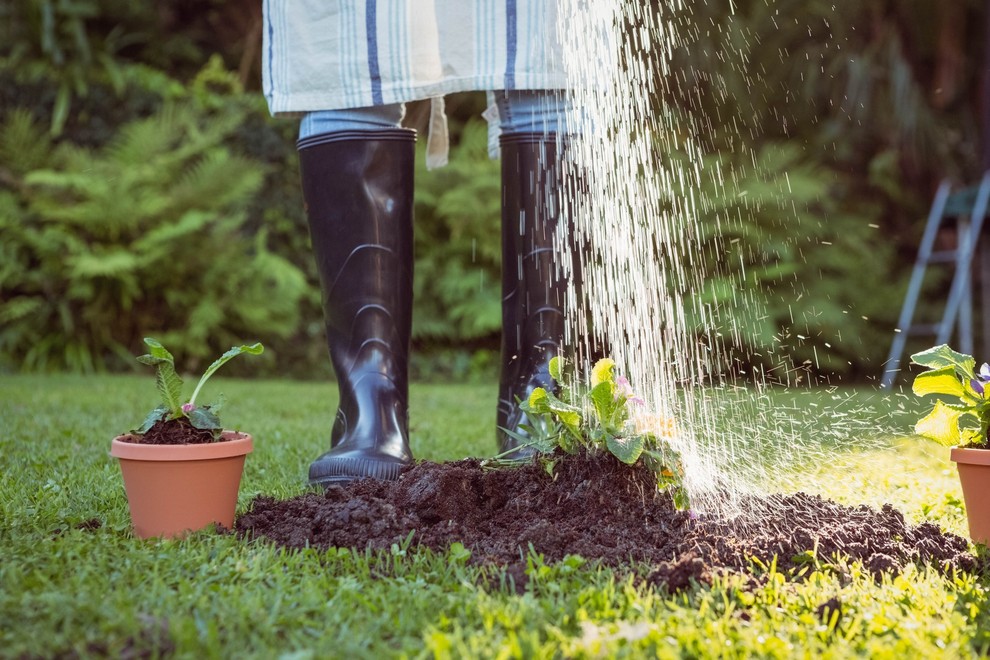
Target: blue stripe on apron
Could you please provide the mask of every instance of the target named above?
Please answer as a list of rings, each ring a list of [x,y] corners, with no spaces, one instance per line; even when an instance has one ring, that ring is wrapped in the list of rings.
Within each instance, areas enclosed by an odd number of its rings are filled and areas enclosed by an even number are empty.
[[[372,100],[374,105],[384,105],[379,62],[379,55],[377,39],[377,0],[368,0],[366,6],[366,33],[368,48],[368,57],[369,75],[371,84]]]
[[[515,88],[515,75],[517,48],[517,7],[516,0],[506,0],[506,60],[505,89],[510,90]]]
[[[270,107],[274,96],[274,85],[271,79],[274,77],[273,73],[274,30],[272,25],[270,8],[266,0],[265,4],[266,8],[265,15],[267,19],[268,37],[268,56],[269,86],[267,98]]]

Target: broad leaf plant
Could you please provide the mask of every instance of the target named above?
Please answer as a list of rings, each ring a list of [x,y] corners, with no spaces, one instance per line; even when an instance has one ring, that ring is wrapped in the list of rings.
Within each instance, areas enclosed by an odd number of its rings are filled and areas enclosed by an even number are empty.
[[[593,367],[589,386],[577,385],[571,388],[563,383],[574,379],[564,377],[565,360],[556,356],[549,363],[550,374],[556,384],[555,392],[541,387],[534,388],[528,400],[519,403],[530,421],[517,432],[503,428],[505,432],[525,446],[532,447],[549,462],[547,470],[552,471],[552,459],[545,458],[558,448],[572,455],[582,450],[607,451],[624,463],[631,465],[642,459],[658,479],[658,487],[669,491],[677,508],[687,509],[689,504],[686,490],[683,485],[683,467],[680,457],[669,442],[675,431],[673,421],[646,415],[631,415],[631,407],[644,406],[644,400],[634,395],[627,378],[615,375],[615,362],[608,358],[601,359]]]
[[[959,402],[947,402],[939,398],[928,415],[918,421],[915,427],[915,433],[946,446],[986,448],[990,429],[990,401],[986,387],[990,380],[990,364],[984,363],[977,371],[975,360],[972,356],[960,353],[943,344],[911,356],[912,363],[928,369],[917,375],[913,384],[913,392],[919,396],[937,395],[954,398]]]
[[[182,395],[183,381],[176,371],[173,355],[158,341],[152,338],[145,338],[144,342],[149,348],[149,353],[137,358],[141,363],[156,367],[156,383],[163,403],[152,410],[136,433],[144,434],[160,421],[186,419],[194,428],[211,431],[217,439],[223,430],[218,416],[220,403],[198,406],[196,400],[202,388],[207,381],[220,367],[233,358],[243,353],[257,355],[263,352],[262,343],[257,343],[232,347],[210,365],[203,374],[189,399],[184,401]]]

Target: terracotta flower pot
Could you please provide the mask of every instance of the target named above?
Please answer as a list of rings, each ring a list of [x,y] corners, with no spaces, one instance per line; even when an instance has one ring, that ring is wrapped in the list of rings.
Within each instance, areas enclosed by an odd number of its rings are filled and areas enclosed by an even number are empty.
[[[172,445],[155,445],[126,442],[130,435],[119,436],[113,440],[110,455],[119,459],[135,534],[141,538],[162,536],[175,538],[218,522],[228,528],[232,527],[245,457],[253,448],[251,435],[225,430],[222,436],[226,441],[204,444]]]
[[[990,450],[953,447],[950,456],[952,461],[956,462],[963,493],[971,539],[976,542],[990,545]]]

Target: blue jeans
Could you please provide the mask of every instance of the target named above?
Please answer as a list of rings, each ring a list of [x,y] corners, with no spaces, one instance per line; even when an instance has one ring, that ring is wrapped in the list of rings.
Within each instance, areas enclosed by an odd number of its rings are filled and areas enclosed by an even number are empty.
[[[498,109],[500,127],[502,134],[525,133],[566,133],[566,117],[570,102],[566,95],[546,90],[512,90],[494,92]],[[310,112],[305,115],[300,124],[299,139],[322,134],[353,130],[378,130],[399,128],[405,112],[404,103],[359,108]]]

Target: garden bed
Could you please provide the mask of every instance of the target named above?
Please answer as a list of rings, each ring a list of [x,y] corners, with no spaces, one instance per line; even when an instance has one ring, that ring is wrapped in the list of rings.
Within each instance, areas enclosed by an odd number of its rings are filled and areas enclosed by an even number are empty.
[[[472,562],[503,565],[514,578],[525,581],[525,559],[530,547],[547,561],[557,561],[572,553],[613,567],[637,561],[652,567],[647,580],[673,591],[687,586],[691,580],[708,583],[719,571],[747,569],[753,559],[784,572],[815,561],[830,562],[837,554],[861,562],[872,574],[897,573],[910,563],[933,565],[941,571],[974,571],[978,565],[964,538],[944,532],[932,523],[908,524],[901,513],[888,504],[880,510],[865,506],[847,507],[805,492],[744,500],[742,510],[755,512],[724,519],[676,510],[668,494],[656,492],[654,476],[644,468],[626,466],[607,454],[560,456],[549,472],[541,462],[508,469],[493,469],[474,459],[448,463],[421,462],[393,482],[366,480],[281,501],[260,495],[235,523],[236,532],[247,537],[265,538],[284,547],[338,547],[387,549],[412,537],[412,544],[442,551],[457,541],[471,551]]]

